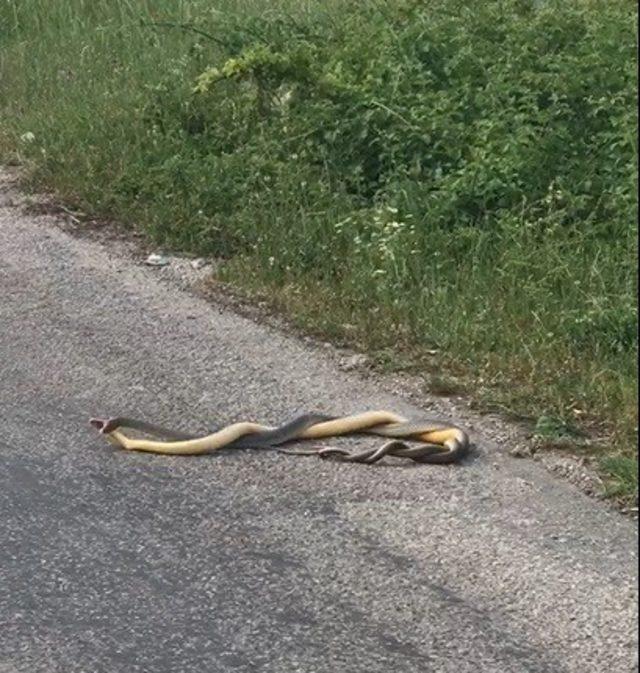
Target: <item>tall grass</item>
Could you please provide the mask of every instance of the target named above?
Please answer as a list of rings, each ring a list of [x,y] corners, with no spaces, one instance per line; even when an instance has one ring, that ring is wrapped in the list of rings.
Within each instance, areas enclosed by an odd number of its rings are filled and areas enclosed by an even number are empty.
[[[637,436],[637,244],[635,173],[637,169],[635,6],[627,1],[492,0],[485,2],[381,0],[362,2],[244,1],[6,0],[0,6],[0,145],[5,156],[28,165],[34,185],[47,185],[86,210],[141,224],[161,244],[226,258],[222,277],[247,290],[263,293],[309,327],[381,354],[393,363],[410,360],[437,381],[440,368],[478,398],[532,416],[550,416],[572,426],[590,428],[630,455]]]

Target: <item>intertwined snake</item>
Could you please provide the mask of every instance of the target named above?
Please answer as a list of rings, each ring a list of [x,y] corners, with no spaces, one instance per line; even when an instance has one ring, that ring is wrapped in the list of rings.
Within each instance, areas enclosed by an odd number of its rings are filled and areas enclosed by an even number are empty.
[[[469,441],[467,433],[456,426],[428,421],[409,420],[389,411],[370,411],[343,417],[335,417],[319,414],[302,415],[278,427],[272,427],[250,422],[232,424],[206,436],[198,437],[131,418],[91,419],[90,423],[112,443],[125,449],[172,455],[198,455],[224,449],[247,448],[268,448],[295,455],[316,455],[320,457],[332,457],[345,462],[373,463],[385,456],[405,457],[423,463],[453,463],[468,453]],[[344,448],[328,447],[306,449],[283,449],[280,445],[297,440],[318,439],[348,434],[370,434],[392,439],[380,447],[351,452]],[[128,436],[122,429],[133,430],[164,439],[163,441]],[[415,441],[421,444],[410,446],[406,441]]]

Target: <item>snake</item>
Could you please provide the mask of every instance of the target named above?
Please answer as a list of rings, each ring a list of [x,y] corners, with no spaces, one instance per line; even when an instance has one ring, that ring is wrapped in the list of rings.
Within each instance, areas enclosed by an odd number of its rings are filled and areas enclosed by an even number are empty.
[[[273,449],[282,453],[301,456],[315,456],[347,462],[373,464],[387,456],[407,458],[419,463],[446,464],[458,461],[468,454],[470,444],[467,432],[455,425],[428,420],[410,420],[393,412],[381,410],[364,412],[340,417],[316,413],[303,414],[279,426],[271,426],[250,422],[234,423],[205,436],[199,436],[171,429],[130,417],[92,418],[89,423],[112,444],[126,450],[178,456],[206,454],[225,449]],[[389,438],[382,446],[353,451],[344,448],[323,446],[306,449],[292,449],[281,446],[294,441],[323,439],[351,434],[364,434]],[[155,437],[151,438],[131,436],[127,429]],[[413,446],[407,442],[419,442]]]

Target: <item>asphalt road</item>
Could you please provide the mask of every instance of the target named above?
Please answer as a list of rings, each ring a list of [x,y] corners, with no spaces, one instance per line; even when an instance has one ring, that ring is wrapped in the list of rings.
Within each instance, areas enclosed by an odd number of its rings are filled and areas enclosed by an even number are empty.
[[[546,472],[537,463],[513,459],[487,436],[474,434],[475,453],[461,466],[357,466],[250,450],[195,458],[170,458],[116,451],[87,426],[89,416],[127,414],[195,431],[248,419],[276,424],[308,409],[338,414],[384,407],[411,414],[422,413],[371,382],[338,370],[322,352],[195,297],[96,242],[65,234],[46,217],[25,216],[5,182],[0,207],[0,673],[177,673],[206,672],[401,673],[405,672],[508,673],[624,673],[637,669],[637,525]]]

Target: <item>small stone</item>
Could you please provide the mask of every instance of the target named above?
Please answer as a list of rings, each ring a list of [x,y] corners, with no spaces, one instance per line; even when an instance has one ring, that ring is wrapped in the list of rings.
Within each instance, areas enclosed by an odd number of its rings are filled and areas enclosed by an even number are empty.
[[[208,264],[206,260],[202,258],[198,258],[191,261],[191,265],[194,269],[198,270],[204,267]]]
[[[158,254],[150,254],[147,258],[145,263],[150,266],[157,267],[162,267],[166,266],[170,263],[168,258],[162,255]]]
[[[531,457],[534,455],[531,447],[526,444],[519,444],[512,448],[509,452],[511,456],[519,458]]]
[[[368,357],[362,354],[358,354],[341,360],[340,365],[341,369],[345,371],[349,371],[364,367],[368,365],[370,361]]]

